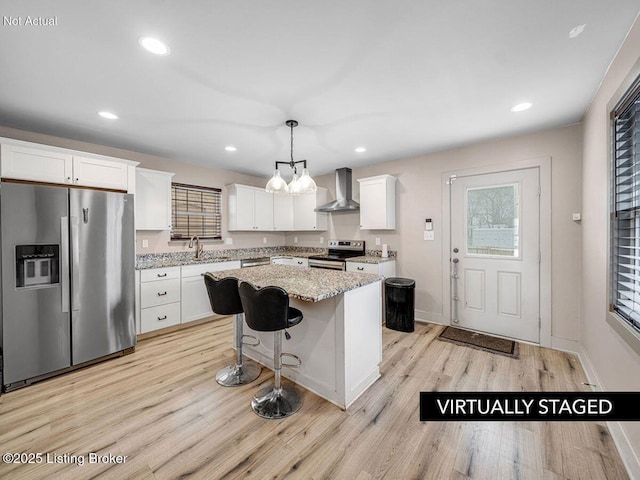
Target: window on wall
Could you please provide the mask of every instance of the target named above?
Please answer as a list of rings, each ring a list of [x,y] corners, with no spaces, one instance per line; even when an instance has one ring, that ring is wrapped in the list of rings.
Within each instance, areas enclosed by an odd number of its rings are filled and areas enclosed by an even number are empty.
[[[612,205],[611,220],[612,268],[610,309],[618,314],[636,330],[640,333],[640,81],[636,81],[612,112]]]
[[[172,221],[171,240],[189,239],[195,235],[202,239],[221,239],[221,189],[176,183],[172,183]]]

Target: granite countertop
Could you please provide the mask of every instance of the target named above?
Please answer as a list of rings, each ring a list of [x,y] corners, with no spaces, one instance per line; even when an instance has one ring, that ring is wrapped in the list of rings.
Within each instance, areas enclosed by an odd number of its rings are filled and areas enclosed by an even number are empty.
[[[204,251],[200,259],[196,259],[193,251],[150,254],[136,254],[136,269],[139,270],[211,263],[252,259],[267,257],[298,257],[307,258],[311,256],[326,255],[329,251],[325,248],[301,247],[266,247],[262,248],[251,248]],[[390,251],[390,257],[382,258],[379,250],[367,250],[364,256],[348,258],[348,261],[363,263],[375,264],[395,260],[396,253]]]
[[[373,264],[377,264],[396,260],[396,258],[388,257],[383,257],[372,255],[364,255],[366,256],[354,257],[349,258],[345,261],[350,262],[360,263]]]
[[[326,254],[328,250],[319,248],[315,249],[310,248],[305,250],[299,249],[285,249],[281,247],[267,248],[207,251],[203,252],[200,259],[196,259],[193,251],[151,254],[140,254],[136,256],[136,269],[139,270],[211,263],[252,259],[267,257],[278,257],[282,256],[303,257],[305,258],[313,255]]]
[[[217,279],[228,277],[234,277],[251,283],[257,287],[272,286],[279,286],[285,289],[290,297],[309,302],[317,302],[381,280],[383,277],[378,275],[319,269],[279,265],[267,265],[241,269],[236,269],[213,272],[209,272]]]

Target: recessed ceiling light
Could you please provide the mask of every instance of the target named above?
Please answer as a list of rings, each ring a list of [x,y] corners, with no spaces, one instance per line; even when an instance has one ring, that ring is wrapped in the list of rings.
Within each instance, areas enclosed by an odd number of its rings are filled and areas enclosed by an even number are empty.
[[[143,36],[138,39],[138,43],[144,48],[148,51],[157,55],[169,55],[170,51],[169,47],[162,41],[156,38],[147,36]]]
[[[575,27],[570,31],[568,36],[572,39],[577,37],[578,36],[585,30],[586,26],[586,24],[582,24]]]
[[[511,112],[520,112],[528,109],[532,107],[532,103],[527,102],[523,102],[523,103],[518,104],[511,108]]]
[[[235,146],[229,145],[225,147],[225,150],[229,152],[233,152],[237,151],[237,148]]]
[[[354,149],[356,153],[361,153],[366,152],[366,148],[364,147],[358,147]]]
[[[119,117],[113,113],[106,111],[101,111],[97,114],[104,118],[112,120],[118,119]]]

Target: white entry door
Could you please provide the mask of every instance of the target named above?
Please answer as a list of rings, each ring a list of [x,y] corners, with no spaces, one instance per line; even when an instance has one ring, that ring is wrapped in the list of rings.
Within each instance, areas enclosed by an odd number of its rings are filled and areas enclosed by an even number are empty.
[[[451,325],[537,343],[540,341],[540,237],[540,221],[539,168],[529,168],[486,174],[454,177],[450,178],[451,272]]]

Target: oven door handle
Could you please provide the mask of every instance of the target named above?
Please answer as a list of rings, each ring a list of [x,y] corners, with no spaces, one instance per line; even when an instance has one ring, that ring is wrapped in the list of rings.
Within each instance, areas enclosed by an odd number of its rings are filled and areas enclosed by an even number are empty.
[[[314,268],[321,268],[339,270],[345,270],[345,262],[337,261],[331,261],[314,259],[309,261],[309,267]]]

